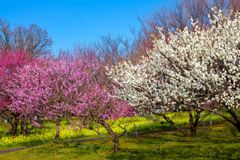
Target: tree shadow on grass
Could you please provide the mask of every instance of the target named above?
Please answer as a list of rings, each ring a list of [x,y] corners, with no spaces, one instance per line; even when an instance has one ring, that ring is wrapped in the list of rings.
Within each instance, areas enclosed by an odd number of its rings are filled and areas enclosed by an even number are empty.
[[[226,150],[223,152],[217,150],[215,151],[209,150],[209,152],[199,152],[195,147],[193,150],[192,146],[186,146],[183,150],[181,147],[177,146],[176,147],[164,148],[163,149],[157,148],[147,150],[131,149],[124,149],[120,152],[116,154],[112,154],[106,158],[113,160],[123,160],[121,159],[128,160],[134,160],[155,159],[182,159],[186,160],[195,159],[212,159],[214,160],[219,159],[217,160],[226,159],[231,159],[235,160],[239,159],[240,154],[238,153],[238,149],[234,150],[228,149],[230,150]]]
[[[157,134],[153,134],[150,136],[141,136],[137,138],[125,139],[124,141],[128,143],[135,143],[135,146],[139,146],[136,148],[123,148],[119,153],[110,155],[106,158],[115,160],[116,159],[136,160],[153,159],[182,159],[186,160],[191,159],[219,159],[217,160],[226,159],[233,159],[240,160],[240,154],[239,150],[240,144],[240,139],[232,137],[229,137],[229,135],[224,135],[213,137],[206,137],[202,136],[194,137],[184,137],[173,134],[171,135]]]

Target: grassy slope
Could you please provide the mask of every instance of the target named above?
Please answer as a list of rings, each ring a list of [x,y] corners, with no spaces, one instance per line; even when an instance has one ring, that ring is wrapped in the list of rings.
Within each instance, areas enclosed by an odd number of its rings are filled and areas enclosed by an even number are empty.
[[[48,160],[74,160],[81,159],[79,160],[110,159],[127,159],[131,160],[148,159],[209,159],[240,159],[240,154],[239,150],[240,146],[240,137],[234,137],[230,132],[228,124],[222,123],[209,128],[209,132],[204,132],[202,133],[203,129],[198,130],[201,132],[200,136],[193,138],[183,136],[178,132],[173,131],[165,132],[158,132],[141,135],[137,137],[123,137],[121,140],[121,151],[117,154],[113,154],[111,151],[111,143],[108,139],[93,142],[71,143],[62,143],[57,145],[50,143],[34,148],[24,150],[6,154],[0,155],[0,159],[7,160],[37,160],[41,159]]]

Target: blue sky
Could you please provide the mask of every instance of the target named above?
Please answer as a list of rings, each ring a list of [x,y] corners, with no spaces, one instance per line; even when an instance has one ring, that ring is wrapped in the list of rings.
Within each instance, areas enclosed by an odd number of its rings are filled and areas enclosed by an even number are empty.
[[[142,17],[142,18],[150,16],[154,11],[163,7],[171,7],[174,0],[1,0],[0,11],[0,16],[10,22],[12,26],[21,25],[27,26],[30,24],[35,23],[48,31],[54,42],[53,47],[53,51],[56,52],[60,49],[70,48],[77,43],[89,43],[98,40],[101,36],[109,34],[115,37],[119,35],[129,38],[131,37],[130,26],[139,29],[140,26],[137,17]]]

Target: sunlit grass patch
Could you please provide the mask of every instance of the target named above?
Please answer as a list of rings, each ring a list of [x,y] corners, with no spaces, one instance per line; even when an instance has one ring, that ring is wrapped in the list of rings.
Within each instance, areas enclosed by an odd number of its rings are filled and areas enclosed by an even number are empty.
[[[110,140],[106,138],[98,141],[84,142],[62,142],[58,144],[55,144],[51,142],[37,147],[15,152],[0,155],[0,159],[15,160],[23,159],[26,160],[36,160],[40,159],[57,160],[79,160],[77,159],[86,160],[96,160],[100,159],[105,160],[123,160],[148,160],[171,159],[189,160],[194,159],[214,160],[219,159],[229,159],[238,160],[240,157],[239,147],[240,149],[240,137],[234,137],[228,129],[229,125],[225,123],[220,124],[214,124],[211,130],[207,136],[203,135],[195,137],[187,137],[180,134],[176,131],[158,132],[143,134],[137,137],[135,136],[122,137],[120,140],[120,152],[116,154],[112,154],[112,145]]]
[[[134,135],[138,134],[142,132],[149,132],[157,130],[163,130],[171,128],[171,127],[163,118],[159,117],[155,117],[155,120],[150,119],[145,117],[136,116],[134,117],[129,117],[121,118],[115,121],[109,120],[109,123],[115,132],[121,134],[126,131],[125,135],[130,135],[128,134]],[[55,123],[47,121],[45,124],[45,128],[33,128],[31,131],[32,133],[26,136],[22,135],[19,135],[15,137],[9,136],[11,135],[5,136],[3,135],[0,140],[0,148],[6,148],[18,146],[30,146],[40,144],[45,144],[49,142],[52,142],[55,134]],[[94,124],[94,130],[79,127],[70,123],[66,120],[63,120],[61,124],[61,131],[60,135],[62,140],[72,140],[76,139],[102,136],[106,136],[107,134],[106,130],[98,124]],[[188,116],[186,112],[180,113],[170,113],[168,116],[172,118],[176,123],[183,126],[188,123]],[[209,120],[216,121],[221,121],[222,119],[215,115],[210,114],[203,120],[208,123]]]

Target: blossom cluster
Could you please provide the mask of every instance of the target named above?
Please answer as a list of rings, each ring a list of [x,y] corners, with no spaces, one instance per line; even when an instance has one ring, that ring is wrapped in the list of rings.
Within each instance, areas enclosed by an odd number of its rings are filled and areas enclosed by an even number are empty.
[[[0,100],[1,108],[15,114],[16,112],[19,117],[28,117],[34,121],[34,117],[51,119],[52,120],[63,117],[70,116],[86,116],[93,115],[98,118],[103,117],[106,119],[127,115],[130,107],[126,102],[116,99],[114,96],[113,88],[108,87],[104,84],[94,80],[100,69],[101,65],[97,58],[93,56],[74,56],[63,56],[57,59],[51,58],[37,58],[28,63],[22,63],[21,58],[15,57],[11,59],[15,65],[15,59],[18,60],[13,71],[6,81],[1,81],[1,92],[3,96],[7,97],[7,102],[2,99]],[[4,68],[2,64],[2,69]]]
[[[143,57],[141,61],[137,64],[127,61],[120,63],[112,68],[108,68],[108,74],[119,86],[116,88],[117,96],[130,102],[132,106],[142,114],[151,113],[161,113],[175,110],[179,110],[183,107],[190,107],[195,106],[201,109],[205,109],[219,114],[221,112],[228,112],[232,117],[231,121],[240,121],[236,111],[239,106],[240,94],[240,17],[240,13],[233,13],[226,15],[220,10],[213,9],[213,14],[209,15],[210,25],[205,27],[197,25],[197,22],[192,21],[191,27],[187,27],[183,30],[178,30],[174,32],[169,32],[167,36],[159,27],[159,35],[154,41],[154,47],[149,52],[147,57]]]

